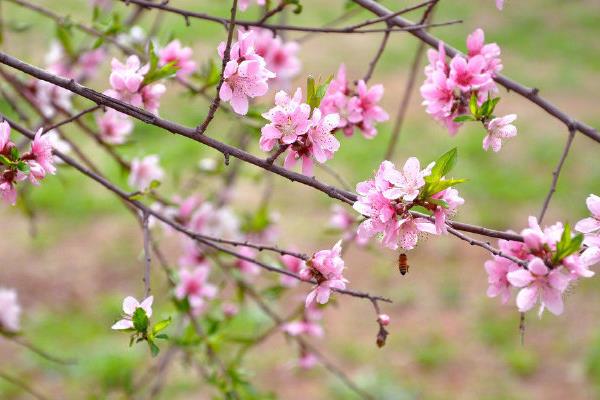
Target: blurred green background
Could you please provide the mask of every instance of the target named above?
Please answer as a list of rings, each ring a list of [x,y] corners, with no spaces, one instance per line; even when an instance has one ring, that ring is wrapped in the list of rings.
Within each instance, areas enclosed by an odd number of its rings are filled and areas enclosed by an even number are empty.
[[[391,297],[395,304],[383,306],[392,319],[387,346],[379,350],[374,343],[377,329],[369,302],[343,297],[325,312],[325,339],[315,343],[363,387],[380,399],[600,399],[600,285],[595,278],[579,282],[567,297],[565,313],[561,317],[528,315],[524,347],[520,345],[516,307],[485,297],[487,277],[482,265],[488,254],[450,236],[423,240],[410,256],[411,272],[402,278],[395,267],[396,254],[375,245],[370,249],[352,248],[345,257],[351,287]],[[1,207],[4,234],[0,249],[5,258],[0,273],[0,286],[16,287],[25,308],[23,325],[30,340],[55,353],[79,358],[77,367],[57,367],[0,338],[0,369],[25,379],[54,399],[127,399],[135,382],[151,362],[145,348],[127,348],[127,338],[109,330],[125,294],[141,293],[141,231],[113,195],[66,167],[26,193],[35,215],[36,237],[29,236],[31,224],[18,208]],[[463,51],[467,34],[482,26],[488,41],[500,44],[505,74],[526,85],[539,88],[541,94],[574,117],[600,127],[597,96],[600,88],[600,2],[593,0],[508,0],[504,12],[497,11],[493,0],[441,0],[434,20],[464,19],[462,24],[432,29],[432,33]],[[394,160],[398,165],[411,155],[428,162],[455,145],[460,153],[454,174],[470,180],[459,188],[466,202],[456,219],[499,229],[522,230],[529,216],[538,214],[568,134],[564,125],[519,96],[502,90],[498,114],[517,113],[519,134],[497,154],[481,150],[483,132],[479,126],[467,126],[453,139],[425,113],[415,89]],[[382,160],[418,41],[407,33],[394,33],[370,83],[385,84],[384,106],[393,120],[380,126],[376,139],[342,138],[342,147],[329,164],[352,185],[369,177]],[[277,336],[250,353],[246,366],[255,384],[264,391],[276,391],[282,399],[351,399],[355,396],[319,368],[303,373],[291,368],[297,350]],[[332,245],[338,237],[324,233],[332,200],[317,191],[274,177],[273,209],[281,212],[281,245],[296,245],[307,253]],[[200,159],[210,157],[222,163],[220,155],[202,145],[137,123],[131,144],[118,149],[127,158],[156,152],[170,176],[159,190],[168,197],[192,173],[197,174],[197,191],[208,196],[219,179],[193,171]],[[586,215],[585,198],[591,193],[600,193],[599,144],[577,134],[546,218],[548,223],[560,220],[573,223]],[[299,53],[304,67],[295,84],[303,86],[307,75],[328,76],[344,61],[350,79],[361,79],[379,43],[380,34],[348,35],[325,34],[306,38]],[[56,25],[44,17],[5,1],[0,1],[5,28],[2,50],[41,67]],[[181,17],[166,14],[158,38],[161,45],[174,36],[194,49],[194,58],[201,63],[216,57],[215,45],[226,37],[221,26],[194,19],[189,27]],[[197,125],[204,117],[208,106],[204,99],[189,96],[172,83],[161,105],[161,116],[189,126]],[[192,370],[180,363],[170,371],[161,399],[208,399],[204,386]],[[329,22],[344,12],[345,1],[302,0],[303,14],[287,16],[290,24],[316,26]],[[234,208],[240,212],[255,210],[262,193],[262,171],[247,165],[234,196]],[[91,10],[86,0],[31,0],[84,23],[91,21]],[[118,167],[73,127],[65,130],[93,156],[112,179],[124,186],[127,180]],[[172,0],[172,5],[227,17],[227,1]],[[251,333],[266,325],[266,318],[250,304],[231,329]],[[240,125],[220,112],[206,134],[233,144],[231,132],[240,130]],[[157,270],[153,278],[159,316],[170,312],[163,278]],[[28,399],[21,390],[0,380],[0,399]],[[303,287],[276,306],[289,311],[302,301]],[[101,91],[107,88],[106,72],[88,85]],[[383,0],[390,9],[400,9],[416,2]],[[148,28],[157,14],[148,11],[139,24]],[[372,16],[364,10],[346,21],[350,24]],[[242,15],[246,20],[260,16],[256,5]],[[318,179],[336,184],[323,170],[316,169]],[[131,10],[117,1],[114,9],[126,16]],[[168,256],[174,263],[180,251],[172,245]],[[264,276],[256,284],[267,287],[272,278]],[[10,113],[10,106],[0,100],[0,111]],[[261,155],[254,139],[249,151]],[[267,107],[274,93],[260,99]],[[76,34],[82,44],[92,40]],[[305,35],[291,32],[288,40]],[[77,100],[81,108],[90,104]]]

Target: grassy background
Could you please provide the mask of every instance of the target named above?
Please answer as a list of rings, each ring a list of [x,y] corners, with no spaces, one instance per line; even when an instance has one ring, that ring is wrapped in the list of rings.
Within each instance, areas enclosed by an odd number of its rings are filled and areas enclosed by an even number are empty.
[[[529,315],[525,347],[519,345],[516,309],[485,297],[486,275],[481,265],[488,255],[450,237],[424,240],[411,255],[411,273],[402,278],[396,273],[394,253],[375,246],[371,249],[351,249],[346,257],[351,286],[392,297],[394,304],[384,309],[393,317],[387,346],[380,351],[373,344],[376,331],[369,303],[343,297],[325,313],[326,338],[318,344],[351,376],[382,399],[528,399],[586,399],[600,397],[600,336],[599,285],[595,279],[580,282],[567,297],[565,314],[559,318],[546,314],[541,320]],[[37,237],[29,237],[29,222],[15,209],[4,206],[1,211],[5,233],[0,248],[5,258],[0,273],[0,285],[17,287],[25,307],[24,326],[32,340],[56,353],[79,356],[77,367],[57,367],[0,340],[0,368],[29,380],[54,398],[124,399],[149,359],[144,348],[127,349],[124,337],[108,332],[124,294],[141,292],[141,233],[113,196],[66,168],[27,193],[36,212]],[[493,0],[444,0],[436,10],[436,21],[463,18],[464,24],[434,29],[434,34],[462,50],[466,35],[479,26],[485,29],[488,41],[496,41],[503,50],[504,73],[527,85],[540,88],[541,94],[575,117],[600,127],[596,95],[600,90],[600,4],[596,1],[540,0],[508,1],[504,12],[496,11]],[[460,148],[456,175],[470,180],[459,189],[466,202],[457,219],[501,229],[522,229],[528,216],[538,214],[567,135],[566,127],[520,97],[502,90],[499,113],[517,112],[519,136],[508,142],[498,155],[481,150],[482,130],[468,125],[453,139],[423,112],[418,94],[413,96],[394,161],[399,164],[411,155],[427,162],[453,146]],[[321,369],[301,374],[290,367],[296,350],[281,338],[274,338],[250,354],[247,364],[255,382],[263,390],[276,390],[283,399],[341,399],[354,398]],[[306,188],[275,177],[274,208],[285,216],[281,223],[282,244],[297,244],[308,253],[337,241],[334,235],[322,233],[332,200]],[[577,134],[546,220],[576,221],[586,214],[584,201],[589,193],[600,193],[597,144]],[[327,76],[345,62],[350,80],[362,77],[377,46],[378,35],[323,35],[311,37],[302,46],[303,71],[296,83],[301,86],[307,74]],[[221,156],[201,145],[138,123],[132,138],[134,143],[120,149],[127,158],[153,152],[159,153],[170,176],[161,191],[166,195],[188,177],[200,158]],[[4,20],[13,27],[28,28],[19,34],[6,29],[2,50],[40,66],[55,26],[39,15],[5,2],[1,4]],[[392,123],[385,123],[373,141],[358,136],[342,140],[342,147],[330,164],[352,185],[367,178],[381,161],[388,142]],[[395,33],[371,81],[385,83],[384,108],[394,117],[417,43],[409,34]],[[166,16],[158,39],[163,43],[173,35],[194,48],[196,61],[202,62],[215,57],[215,45],[225,37],[220,26],[196,20],[188,28],[181,17]],[[201,98],[191,98],[173,87],[161,106],[161,115],[192,127],[203,119],[208,105]],[[334,19],[343,11],[343,1],[303,0],[304,13],[290,16],[290,24],[317,26]],[[176,367],[161,399],[199,398],[202,386],[188,367]],[[235,194],[235,210],[252,212],[261,195],[254,180],[262,175],[256,168],[244,167],[244,181]],[[85,0],[36,1],[83,22],[92,16]],[[126,177],[73,127],[69,135],[85,147],[117,183],[125,184]],[[265,317],[249,305],[231,328],[235,332],[253,332],[266,325]],[[171,1],[172,5],[227,16],[227,6],[220,1]],[[239,125],[219,113],[208,134],[227,142]],[[198,175],[197,191],[207,195],[218,182],[209,176]],[[0,398],[28,398],[17,389],[0,381]],[[300,298],[290,294],[279,308],[292,309]],[[411,1],[383,1],[389,8],[400,9]],[[165,285],[154,288],[160,303],[166,303]],[[99,91],[108,87],[105,78],[89,83]],[[243,15],[248,19],[258,16],[255,6]],[[318,168],[317,178],[336,183]],[[151,26],[153,13],[142,19],[142,26]],[[364,11],[347,23],[369,17]],[[8,104],[0,102],[0,111],[9,112]],[[249,151],[260,154],[255,140]],[[268,285],[269,277],[262,277],[258,285]],[[178,251],[174,247],[169,259],[176,260]],[[272,101],[272,93],[264,97],[265,106]],[[127,14],[124,4],[115,9]]]

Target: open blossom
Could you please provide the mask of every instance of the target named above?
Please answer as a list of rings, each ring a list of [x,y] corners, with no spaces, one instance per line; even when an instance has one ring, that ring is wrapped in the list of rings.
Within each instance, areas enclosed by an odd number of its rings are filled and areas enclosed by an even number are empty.
[[[241,239],[240,226],[240,221],[230,208],[225,207],[217,208],[212,203],[204,201],[200,206],[192,215],[188,228],[194,232],[207,236],[232,240],[237,240]]]
[[[46,135],[42,135],[44,128],[40,128],[37,132],[32,143],[30,152],[23,155],[22,159],[28,164],[30,169],[29,174],[29,179],[31,183],[36,184],[48,174],[55,174],[56,168],[54,165],[54,157],[52,153],[52,144]]]
[[[308,335],[306,336],[323,337],[323,330],[321,326],[317,323],[308,319],[303,320],[290,322],[282,325],[282,330],[291,336]]]
[[[384,192],[384,196],[389,199],[396,199],[401,198],[406,201],[413,201],[418,195],[420,190],[425,184],[424,178],[430,175],[433,167],[435,163],[430,163],[425,169],[421,170],[419,160],[414,157],[410,157],[405,163],[401,172],[393,168],[388,168],[384,173],[384,178],[393,186]]]
[[[15,289],[9,289],[0,287],[0,332],[15,333],[20,330],[20,323],[21,307],[18,301],[17,293]]]
[[[315,302],[322,304],[327,303],[330,297],[332,289],[345,289],[347,281],[343,276],[344,262],[341,256],[341,241],[338,241],[331,250],[322,250],[314,254],[312,258],[307,263],[307,268],[301,271],[301,275],[305,280],[314,279],[317,281],[317,286],[307,295],[306,302],[307,309]]]
[[[472,90],[476,90],[488,84],[491,79],[490,74],[485,71],[486,61],[483,56],[477,55],[466,60],[462,55],[457,55],[450,61],[450,70],[449,79],[456,87],[465,92]]]
[[[177,76],[182,77],[188,76],[194,72],[197,68],[197,64],[191,59],[193,54],[191,47],[182,47],[180,41],[176,39],[172,41],[158,52],[159,60],[159,65],[163,66],[172,62],[178,68],[177,72]]]
[[[510,282],[508,281],[507,274],[518,269],[518,265],[504,257],[494,256],[493,260],[489,260],[485,262],[484,266],[488,275],[488,282],[489,286],[487,292],[488,297],[495,297],[500,296],[502,303],[507,303],[510,297],[512,287]]]
[[[244,11],[249,7],[250,3],[253,0],[239,0],[238,2],[238,6],[239,10]],[[267,0],[256,0],[256,4],[263,6],[265,5],[265,1]]]
[[[518,288],[522,288],[517,296],[517,306],[522,313],[532,309],[539,297],[541,305],[539,313],[541,315],[545,308],[557,316],[563,312],[563,306],[562,294],[568,286],[570,280],[568,275],[564,274],[557,269],[549,270],[542,259],[536,257],[528,263],[528,269],[521,268],[507,274],[507,278],[511,284]]]
[[[600,197],[591,193],[590,195],[586,200],[587,206],[592,216],[581,220],[575,225],[575,229],[585,235],[584,244],[595,247],[600,247]]]
[[[160,181],[163,179],[164,173],[163,169],[159,165],[160,160],[158,155],[150,155],[140,159],[134,158],[131,163],[131,170],[128,182],[130,186],[140,191],[144,191],[148,189],[153,181]]]
[[[498,152],[502,146],[502,140],[511,138],[517,135],[517,128],[512,124],[517,118],[516,114],[510,114],[503,117],[494,118],[486,124],[487,134],[483,140],[483,147],[486,151],[491,147],[494,152]]]
[[[60,136],[56,130],[50,130],[44,134],[44,135],[50,143],[53,149],[63,154],[67,154],[71,152],[72,148],[70,144],[66,141],[62,140]],[[64,162],[56,155],[54,155],[53,160],[55,165]]]
[[[180,300],[187,298],[188,301],[193,313],[196,315],[200,314],[204,308],[207,300],[211,299],[216,295],[217,287],[211,284],[207,280],[210,273],[209,268],[200,266],[193,269],[181,268],[179,271],[179,282],[175,289],[175,297]]]
[[[464,199],[459,196],[459,191],[451,187],[440,192],[432,196],[432,199],[441,200],[445,202],[447,206],[445,207],[438,205],[434,211],[435,224],[438,235],[447,231],[446,224],[448,217],[454,214],[459,206],[464,205]]]
[[[297,257],[289,255],[281,255],[281,261],[286,270],[293,273],[297,274],[305,268],[305,261]],[[280,280],[281,284],[286,287],[291,287],[295,286],[299,281],[294,277],[282,274]]]
[[[183,243],[183,254],[179,257],[178,262],[182,269],[192,269],[201,268],[210,269],[210,265],[206,256],[195,241],[189,240],[185,240]]]
[[[486,63],[483,72],[492,75],[499,73],[503,67],[500,57],[501,51],[500,47],[495,43],[485,43],[485,35],[482,29],[478,28],[469,35],[466,42],[468,51],[468,56],[471,57],[482,56]]]
[[[108,109],[105,113],[100,116],[96,116],[96,121],[98,125],[100,137],[106,142],[112,144],[121,144],[125,142],[127,138],[132,132],[134,124],[128,116],[112,109]]]
[[[109,81],[112,88],[116,93],[118,98],[125,101],[129,101],[132,105],[141,106],[141,97],[133,97],[135,96],[139,96],[138,92],[144,79],[144,75],[149,71],[149,64],[142,66],[139,59],[136,55],[132,55],[127,58],[126,63],[122,63],[114,57],[111,62],[112,71],[109,78]]]
[[[81,55],[77,61],[77,65],[81,68],[81,74],[86,78],[90,78],[94,76],[98,71],[99,67],[102,63],[106,57],[106,51],[103,47],[85,52]]]
[[[496,7],[499,9],[497,10],[502,10],[504,6],[504,0],[495,0],[496,4]]]
[[[265,60],[260,56],[254,52],[254,31],[244,32],[240,30],[238,34],[238,41],[231,46],[230,55],[230,59],[225,68],[223,76],[224,80],[219,92],[220,99],[231,104],[234,111],[240,115],[244,115],[248,112],[249,102],[248,98],[254,98],[264,95],[268,90],[268,80],[277,76],[267,68]],[[219,45],[219,55],[224,58],[225,43]]]
[[[254,51],[265,60],[268,69],[272,71],[276,74],[275,80],[279,82],[290,79],[297,75],[301,68],[301,63],[297,55],[299,48],[299,43],[292,41],[285,42],[279,35],[274,35],[272,31],[267,29],[251,28],[255,33]]]
[[[154,114],[158,115],[158,111],[160,106],[160,99],[162,95],[166,92],[166,86],[160,83],[148,85],[143,86],[140,92],[142,104],[145,109]]]
[[[356,127],[360,130],[365,138],[371,139],[376,136],[377,132],[375,124],[389,119],[388,115],[378,103],[380,102],[384,92],[383,85],[378,84],[368,88],[364,80],[358,80],[355,90],[351,89],[347,81],[345,64],[341,64],[335,77],[330,83],[325,96],[321,102],[320,108],[324,114],[338,113],[340,117],[338,128],[342,129],[346,136],[352,136]]]
[[[319,108],[314,108],[310,128],[302,141],[291,146],[284,162],[285,167],[290,169],[294,167],[298,160],[302,159],[302,172],[306,175],[312,175],[313,157],[318,163],[323,163],[332,158],[334,153],[341,147],[339,142],[332,133],[339,124],[339,114],[331,114],[323,115]]]
[[[123,318],[112,325],[111,329],[116,330],[125,330],[134,328],[134,324],[132,320],[134,314],[137,309],[140,308],[144,310],[149,319],[152,315],[152,310],[153,296],[149,296],[140,303],[138,300],[131,296],[129,296],[124,299],[122,306],[123,314]]]
[[[388,121],[389,115],[377,104],[383,96],[384,90],[383,85],[379,84],[375,85],[368,89],[364,80],[359,80],[357,86],[357,95],[352,97],[348,102],[348,121],[359,126],[365,137],[370,138],[374,137],[378,133],[373,124],[379,122]]]
[[[311,110],[309,105],[302,102],[302,92],[299,87],[294,94],[293,99],[284,91],[278,92],[275,97],[275,104],[277,105],[261,116],[270,121],[270,123],[264,126],[261,130],[260,146],[263,151],[268,151],[272,150],[276,143],[287,144],[291,144],[295,142],[299,136],[306,134],[311,126],[310,113]]]

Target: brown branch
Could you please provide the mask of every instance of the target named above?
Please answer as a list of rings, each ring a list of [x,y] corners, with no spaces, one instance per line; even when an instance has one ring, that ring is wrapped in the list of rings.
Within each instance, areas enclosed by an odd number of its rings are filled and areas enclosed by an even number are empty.
[[[209,110],[204,120],[196,129],[197,134],[201,135],[205,132],[213,118],[220,104],[220,90],[224,82],[225,77],[224,77],[226,65],[230,60],[230,53],[233,37],[238,0],[233,0],[232,4],[230,20],[226,45],[223,55],[222,66],[219,82],[216,88],[216,93],[214,98],[209,107]]]
[[[548,193],[545,199],[538,219],[541,224],[544,217],[552,197],[556,189],[557,184],[561,170],[570,150],[576,131],[572,128],[569,131],[569,135],[561,156],[556,168],[552,173],[553,177],[551,185]]]
[[[384,34],[382,40],[378,49],[373,59],[370,61],[368,70],[363,79],[366,84],[371,78],[375,68],[384,51],[389,39],[391,31],[387,30]]]
[[[35,398],[39,400],[49,400],[49,398],[32,388],[29,384],[24,381],[20,379],[7,374],[0,370],[0,377],[10,383],[20,388],[31,395]]]
[[[281,31],[279,30],[289,31],[344,34],[356,34],[379,33],[388,31],[388,29],[354,29],[352,26],[338,29],[331,28],[295,26],[280,24],[274,24],[260,23],[260,21],[241,21],[235,21],[235,26],[250,27],[259,27],[275,31]],[[179,15],[187,19],[192,18],[215,22],[221,24],[228,28],[231,22],[224,18],[212,16],[204,13],[194,12],[173,7],[163,3],[151,3],[146,0],[119,0],[127,4],[134,4],[143,6],[147,8],[153,8]],[[462,20],[452,20],[450,21],[427,25],[414,25],[392,29],[391,32],[403,32],[417,30],[427,27],[439,27],[462,23]],[[21,0],[9,0],[12,1],[23,1]]]
[[[96,105],[85,109],[78,113],[74,115],[69,116],[68,118],[48,127],[44,127],[43,133],[45,133],[64,125],[68,124],[77,120],[83,116],[87,114],[95,111],[101,108],[101,106],[100,105]]]
[[[595,141],[600,143],[600,135],[596,129],[584,123],[573,118],[539,95],[538,89],[527,87],[502,75],[497,75],[494,79],[497,83],[503,86],[508,90],[513,91],[528,99],[562,122],[568,127],[572,127]],[[382,16],[388,16],[392,12],[374,0],[351,0],[359,5],[377,15]],[[424,29],[412,29],[409,32],[422,41],[437,49],[440,42],[440,40],[426,32]],[[417,26],[417,25],[399,16],[388,19],[389,23],[402,28],[408,28]],[[446,53],[450,57],[461,53],[456,49],[445,44]]]

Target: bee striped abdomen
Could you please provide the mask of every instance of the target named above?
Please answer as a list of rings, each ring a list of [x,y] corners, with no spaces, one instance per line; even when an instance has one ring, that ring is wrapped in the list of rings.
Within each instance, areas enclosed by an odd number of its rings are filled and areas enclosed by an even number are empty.
[[[399,256],[398,260],[398,264],[399,272],[403,275],[404,275],[408,272],[409,268],[407,256],[405,253],[401,253]]]

